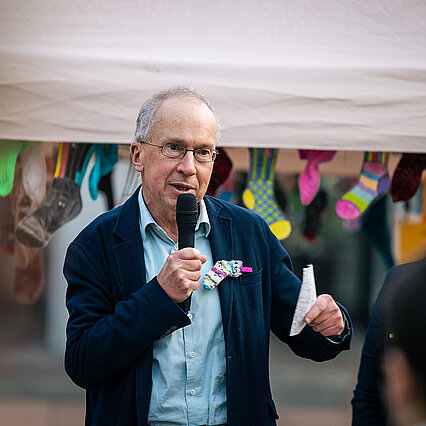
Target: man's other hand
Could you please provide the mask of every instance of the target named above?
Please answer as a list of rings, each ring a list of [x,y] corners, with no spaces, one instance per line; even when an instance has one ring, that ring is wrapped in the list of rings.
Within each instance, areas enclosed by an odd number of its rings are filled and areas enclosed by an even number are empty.
[[[344,329],[344,321],[342,313],[340,309],[332,297],[326,293],[318,296],[314,305],[304,317],[305,322],[315,330],[324,336],[328,337],[329,336],[339,335]]]

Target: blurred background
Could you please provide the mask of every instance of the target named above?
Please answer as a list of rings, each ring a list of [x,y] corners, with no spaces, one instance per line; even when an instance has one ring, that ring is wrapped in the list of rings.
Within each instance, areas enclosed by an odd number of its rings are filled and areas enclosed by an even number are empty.
[[[174,85],[190,85],[203,92],[215,107],[222,125],[222,138],[209,193],[255,211],[265,218],[291,256],[297,276],[307,264],[313,263],[318,293],[329,293],[349,310],[354,324],[353,348],[330,362],[319,364],[298,358],[272,335],[270,362],[272,390],[280,416],[279,425],[350,425],[352,396],[370,309],[391,266],[422,258],[426,250],[425,170],[426,142],[426,8],[424,2],[413,0],[340,2],[336,0],[264,2],[255,1],[215,2],[188,0],[176,2],[93,0],[69,2],[42,0],[3,0],[0,4],[0,280],[0,425],[66,426],[84,424],[84,391],[68,380],[63,367],[67,313],[65,306],[66,283],[61,271],[67,246],[94,217],[126,201],[140,182],[129,161],[129,148],[139,107],[154,91]],[[370,192],[364,190],[367,163],[374,163],[378,185]],[[341,208],[343,199],[358,211],[351,215]],[[272,223],[267,208],[275,213]]]
[[[344,174],[331,169],[321,178],[320,205],[312,217],[308,209],[313,207],[302,205],[297,182],[299,174],[283,172],[287,168],[291,170],[303,166],[296,153],[290,150],[281,150],[277,159],[273,198],[280,210],[292,224],[291,234],[281,242],[291,255],[296,274],[301,277],[303,267],[310,263],[314,265],[317,293],[330,293],[350,311],[354,324],[354,338],[351,350],[340,355],[337,359],[320,364],[298,358],[272,335],[270,365],[273,394],[281,417],[279,424],[304,425],[314,424],[335,425],[349,424],[351,413],[350,402],[355,384],[362,343],[372,304],[392,263],[420,258],[426,242],[424,235],[404,252],[401,242],[407,224],[422,225],[424,183],[409,202],[393,203],[388,193],[378,199],[358,221],[344,221],[335,213],[335,205],[341,194],[357,180],[356,169],[362,165],[362,155],[352,153],[353,159],[347,163]],[[14,216],[11,209],[11,195],[1,198],[1,240],[0,263],[2,273],[0,279],[0,425],[71,425],[84,424],[84,391],[72,383],[64,371],[63,360],[67,314],[65,303],[66,282],[61,272],[67,246],[82,228],[96,216],[109,208],[107,194],[99,189],[97,200],[93,200],[89,191],[89,172],[96,162],[94,154],[90,160],[81,187],[82,209],[77,216],[56,230],[46,246],[40,250],[40,257],[24,269],[17,264],[15,246],[20,244],[14,235]],[[216,196],[244,206],[242,195],[248,183],[249,156],[231,148],[221,153],[236,160],[226,179],[217,189]],[[139,177],[133,173],[129,160],[127,145],[119,145],[118,160],[110,174],[112,198],[121,202],[139,183]],[[44,143],[47,168],[58,157],[59,143]],[[390,162],[390,174],[401,156],[395,154]],[[354,167],[352,176],[345,171]]]

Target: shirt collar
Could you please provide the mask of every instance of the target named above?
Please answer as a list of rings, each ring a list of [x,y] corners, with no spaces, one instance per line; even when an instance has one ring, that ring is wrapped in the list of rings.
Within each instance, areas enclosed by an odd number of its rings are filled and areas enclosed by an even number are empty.
[[[142,194],[142,188],[141,186],[138,197],[138,201],[140,213],[140,225],[142,237],[144,240],[146,237],[146,230],[148,226],[154,226],[162,229],[155,221],[148,209],[144,201]],[[199,216],[197,220],[195,231],[199,230],[204,232],[206,237],[209,235],[211,227],[207,210],[203,199],[199,204],[200,208],[200,212]]]

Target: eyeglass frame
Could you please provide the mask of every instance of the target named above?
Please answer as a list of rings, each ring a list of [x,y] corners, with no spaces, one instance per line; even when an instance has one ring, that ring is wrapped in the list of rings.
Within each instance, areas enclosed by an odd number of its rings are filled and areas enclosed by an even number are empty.
[[[177,159],[183,159],[188,151],[193,152],[193,155],[196,160],[201,163],[210,163],[214,162],[217,157],[219,153],[219,151],[215,149],[211,150],[210,148],[203,148],[189,149],[182,145],[175,143],[167,143],[163,145],[158,145],[154,144],[141,140],[137,143],[145,144],[156,147],[161,148],[162,154],[163,155],[168,158]],[[179,147],[183,148],[183,153],[181,156],[177,157],[172,157],[164,153],[164,148],[168,145],[175,145]],[[196,156],[196,151],[204,149],[211,151],[214,158],[211,160],[205,160],[207,161],[199,160]]]

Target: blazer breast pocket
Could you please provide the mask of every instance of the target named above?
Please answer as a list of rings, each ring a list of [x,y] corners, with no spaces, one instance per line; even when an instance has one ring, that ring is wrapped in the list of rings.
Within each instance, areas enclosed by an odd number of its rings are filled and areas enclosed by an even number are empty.
[[[249,273],[244,273],[240,276],[238,278],[239,284],[242,286],[246,286],[261,285],[262,279],[261,281],[262,275],[262,268],[258,271]]]

